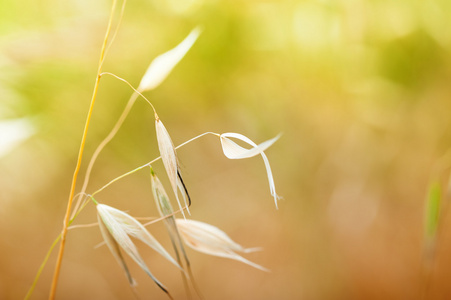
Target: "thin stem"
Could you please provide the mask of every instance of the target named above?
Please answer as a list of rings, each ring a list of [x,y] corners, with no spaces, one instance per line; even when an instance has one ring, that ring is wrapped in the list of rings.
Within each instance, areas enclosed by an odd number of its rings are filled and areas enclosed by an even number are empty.
[[[153,162],[159,159],[160,158],[158,158],[153,161],[144,165],[134,169],[126,173],[119,176],[112,180],[108,183],[93,193],[92,194],[93,196],[102,191],[109,186],[115,182],[129,175],[134,173],[139,170],[144,168],[151,164]]]
[[[39,269],[31,287],[30,288],[25,298],[26,299],[30,298],[39,279],[43,269],[45,266],[53,250],[62,237],[62,232],[55,240],[48,251],[44,260]],[[118,180],[135,172],[150,165],[155,162],[162,158],[157,156],[157,158],[146,164],[137,168],[114,179],[100,189],[95,192],[91,195],[86,195],[85,191],[78,193],[82,196],[83,195],[90,197],[100,192],[110,185]],[[89,198],[85,198],[84,204],[80,205],[78,204],[76,208],[74,208],[74,213],[71,217],[67,227],[66,228],[66,233],[69,227],[85,207],[90,203]],[[206,132],[195,137],[175,147],[176,150],[199,138],[208,134],[219,136],[219,134],[211,132]],[[158,218],[143,225],[147,226],[160,221],[169,217],[173,216],[182,211],[179,209],[173,213],[163,218]],[[80,203],[83,198],[79,198]],[[187,209],[186,205],[183,209]],[[73,225],[70,229],[74,228]],[[86,190],[86,187],[82,188]],[[76,227],[82,227],[82,225]],[[61,260],[59,263],[61,264]],[[61,247],[60,250],[61,253]]]
[[[155,116],[156,114],[157,116],[155,108],[151,102],[144,96],[143,96],[141,92],[140,92],[136,89],[126,80],[112,73],[108,72],[104,72],[100,74],[100,76],[107,75],[113,76],[114,77],[119,80],[123,81],[125,83],[131,88],[135,91],[134,92],[141,96],[152,108],[154,112]]]
[[[65,247],[65,243],[70,219],[70,214],[72,206],[77,178],[80,168],[88,130],[94,106],[95,101],[98,91],[101,76],[100,75],[102,66],[105,56],[105,52],[112,25],[114,13],[117,1],[113,0],[113,2],[107,27],[101,51],[96,79],[88,113],[86,120],[78,155],[76,167],[74,171],[67,207],[63,227],[61,234],[61,241],[53,278],[50,291],[49,298],[51,300],[55,299],[57,285],[61,268],[61,265]]]
[[[148,226],[161,221],[169,218],[176,215],[178,212],[179,214],[182,210],[186,210],[190,207],[187,205],[183,207],[181,208],[183,209],[179,209],[172,213],[156,219],[152,221],[148,222],[142,225],[144,226]]]
[[[121,175],[115,178],[99,189],[92,193],[92,197],[93,196],[102,191],[115,182],[142,169],[161,159],[161,155],[153,160],[128,172]],[[212,134],[218,136],[219,136],[219,134],[211,132],[206,132],[191,139],[183,143],[176,147],[174,148],[177,149],[199,138],[208,134]]]
[[[89,228],[94,227],[99,225],[97,221],[96,223],[84,224],[69,226],[68,229],[69,230],[81,228]]]
[[[212,132],[206,132],[204,133],[199,135],[181,144],[174,148],[177,149],[178,149],[195,140],[199,138],[208,134],[211,134],[219,137],[220,135],[220,134]]]
[[[123,0],[122,6],[120,12],[116,27],[115,29],[108,45],[106,48],[105,52],[105,56],[107,55],[110,49],[113,44],[119,30],[119,28],[122,22],[123,16],[125,11],[125,7],[127,2],[127,0]],[[103,66],[104,59],[101,64]]]
[[[111,140],[115,135],[123,123],[135,101],[138,95],[134,93],[130,98],[123,112],[110,133],[101,143],[97,148],[92,156],[90,161],[85,175],[81,193],[85,193],[92,169],[94,164],[98,156],[103,149]],[[121,9],[119,18],[113,35],[111,38],[106,50],[105,51],[105,55],[108,53],[116,37],[123,18],[124,13],[127,0],[124,0]],[[74,208],[74,212],[70,218],[73,218],[81,203],[82,196],[79,196],[77,200],[76,204]]]
[[[94,152],[88,165],[83,184],[81,194],[85,194],[92,170],[92,169],[96,160],[100,153],[105,147],[114,137],[117,133],[127,117],[136,100],[138,96],[138,93],[133,93],[128,101],[126,106],[113,128],[106,138],[101,142]],[[74,209],[74,213],[75,213],[80,205],[82,197],[79,197],[76,205]],[[75,215],[73,214],[72,217]]]
[[[188,300],[192,299],[188,283],[187,276],[182,263],[181,257],[180,257],[176,242],[173,236],[172,235],[171,228],[170,230],[171,225],[166,222],[166,227],[168,231],[173,248],[176,255],[177,262],[182,268],[181,272],[182,278],[183,283],[186,294]],[[171,224],[175,224],[175,220],[171,219],[174,222]],[[169,221],[169,220],[170,219],[166,220]]]
[[[26,295],[24,299],[26,300],[30,299],[33,292],[36,286],[42,272],[49,259],[51,254],[61,238],[61,233],[54,241],[51,246],[46,255],[43,261],[40,266],[38,271],[31,286]]]
[[[91,195],[86,195],[85,191],[88,180],[84,180],[83,191],[79,193],[80,197],[84,195],[90,197],[94,196],[95,194],[99,193],[109,186],[115,182],[144,168],[161,159],[161,155],[153,160],[143,165],[112,180],[101,188],[96,191]],[[53,243],[48,252],[43,262],[40,267],[31,287],[30,288],[25,299],[29,299],[38,281],[43,269],[47,263],[51,253],[60,240],[63,245],[63,243],[61,238],[63,233],[61,233],[56,239]],[[81,212],[90,202],[86,197],[84,203],[80,205],[81,201],[84,198],[79,198],[79,202],[76,208],[74,208],[74,213],[71,217],[69,221],[67,226],[65,226],[66,234],[70,224],[74,221]],[[175,147],[176,150],[190,143],[195,140],[208,134],[219,136],[219,134],[212,132],[205,132]],[[159,218],[144,224],[144,226],[147,226],[157,222],[161,221],[178,213],[182,211],[179,209],[173,213],[163,218]],[[94,163],[92,159],[88,168],[88,169],[91,170]],[[71,226],[70,229],[77,227],[89,227],[84,225],[79,225],[75,226]],[[114,128],[120,128],[119,121]],[[121,116],[125,119],[126,113],[124,112]],[[107,137],[114,136],[114,134],[110,133]],[[96,153],[101,151],[99,147],[96,151]],[[186,209],[189,207],[187,205],[181,209]],[[109,142],[102,142],[102,144],[106,144]],[[90,171],[87,173],[88,179]],[[62,246],[63,250],[64,252],[64,246]],[[61,246],[60,248],[60,254],[61,252]],[[61,261],[58,262],[61,264]]]

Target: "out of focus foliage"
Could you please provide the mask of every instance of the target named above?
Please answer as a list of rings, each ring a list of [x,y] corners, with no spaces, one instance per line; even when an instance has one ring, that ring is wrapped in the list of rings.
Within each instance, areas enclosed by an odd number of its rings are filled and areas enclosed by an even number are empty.
[[[107,55],[104,69],[124,78],[136,86],[152,58],[175,46],[197,25],[204,27],[201,37],[161,87],[146,94],[154,104],[177,145],[204,131],[244,133],[258,143],[283,132],[282,137],[268,152],[278,191],[285,198],[275,212],[260,159],[232,163],[222,157],[219,142],[208,137],[178,151],[193,198],[193,214],[200,220],[222,228],[236,241],[247,246],[263,246],[265,250],[251,259],[273,271],[267,275],[220,259],[210,260],[192,254],[193,269],[208,299],[371,299],[418,298],[420,292],[411,288],[424,285],[421,269],[426,192],[437,161],[451,147],[451,35],[450,0],[345,0],[277,1],[129,0],[119,32]],[[0,4],[0,120],[24,118],[32,123],[34,135],[0,158],[0,295],[2,299],[22,298],[51,242],[59,232],[71,177],[94,81],[98,57],[111,3],[105,0],[33,1],[3,0]],[[60,291],[77,299],[130,298],[124,278],[105,249],[92,250],[101,239],[97,230],[71,231]],[[119,175],[158,156],[151,109],[140,100],[116,138],[104,151],[94,169],[89,191]],[[89,135],[86,154],[87,158],[115,122],[132,91],[126,85],[108,76],[102,79]],[[158,215],[151,201],[148,173],[125,180],[105,193],[100,200],[136,215]],[[444,279],[451,276],[451,231],[443,207],[437,253],[428,296],[451,297],[451,288]],[[174,297],[184,298],[181,286],[170,273],[158,277],[176,292]],[[36,292],[36,298],[45,298],[52,267],[51,263]],[[85,211],[79,222],[94,222],[94,210]],[[155,273],[164,273],[164,266],[155,261]],[[442,163],[440,176],[449,171],[449,162]]]

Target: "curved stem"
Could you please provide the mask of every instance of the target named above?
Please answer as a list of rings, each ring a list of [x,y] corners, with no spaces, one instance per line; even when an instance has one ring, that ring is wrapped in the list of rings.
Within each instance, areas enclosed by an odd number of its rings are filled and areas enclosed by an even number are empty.
[[[100,76],[107,75],[113,76],[114,77],[119,80],[123,81],[125,83],[131,88],[135,91],[134,92],[141,96],[152,108],[156,116],[156,112],[155,108],[151,102],[144,96],[143,96],[141,92],[136,89],[126,80],[112,73],[108,72],[104,72],[100,74]]]
[[[96,79],[88,113],[86,120],[78,155],[77,163],[73,175],[69,197],[61,235],[61,241],[53,278],[50,291],[49,298],[51,300],[55,299],[57,285],[61,268],[61,265],[64,252],[67,232],[70,219],[70,214],[72,206],[77,178],[80,168],[88,130],[94,106],[95,101],[98,91],[101,76],[100,75],[102,66],[105,56],[105,52],[112,25],[114,13],[116,6],[117,0],[113,0],[110,16],[101,51]]]
[[[199,135],[181,144],[174,148],[177,149],[178,149],[195,140],[199,138],[208,134],[211,134],[219,137],[221,135],[213,132],[206,132],[204,133]]]
[[[101,143],[97,148],[92,156],[90,161],[85,175],[81,193],[82,195],[86,190],[87,186],[93,166],[98,156],[103,149],[111,140],[115,135],[121,126],[128,114],[135,101],[137,98],[137,94],[132,94],[123,112],[116,123],[112,130],[109,134]],[[127,1],[123,0],[119,18],[116,27],[108,45],[105,51],[105,56],[108,53],[116,37],[119,30],[120,25],[121,25]],[[82,196],[79,196],[72,215],[71,219],[73,218],[81,203]],[[102,60],[101,65],[103,65],[104,60]]]
[[[102,191],[109,186],[115,182],[144,168],[161,159],[161,155],[153,160],[128,172],[121,175],[115,178],[99,189],[92,193],[92,197],[93,196]],[[208,134],[212,134],[218,136],[219,136],[219,134],[211,132],[206,132],[204,133],[199,135],[175,147],[175,149],[177,149],[199,138]]]
[[[52,244],[34,279],[33,283],[28,292],[25,299],[29,299],[31,296],[43,270],[53,250],[62,238],[62,232],[55,240]],[[133,173],[139,170],[148,166],[154,162],[158,161],[162,157],[158,157],[150,162],[133,170],[118,177],[114,179],[91,195],[87,195],[85,192],[80,192],[80,197],[84,196],[92,196],[100,192],[113,183],[124,177]],[[66,235],[69,227],[77,217],[90,201],[86,197],[84,202],[81,206],[78,205],[70,219],[65,227],[66,231]],[[219,136],[219,134],[211,132],[206,132],[195,137],[179,145],[174,148],[178,149],[195,140],[199,138],[208,134]],[[172,216],[182,211],[178,210],[173,213],[165,217],[156,219],[143,225],[147,226],[165,219]],[[60,255],[58,257],[59,264],[61,264]],[[186,206],[181,209],[187,209],[187,206]],[[53,295],[50,299],[54,299],[54,294]],[[52,283],[52,289],[54,285],[56,287],[57,286]],[[80,203],[83,198],[80,198]],[[63,250],[64,252],[64,246],[62,246]],[[59,253],[61,253],[61,246]]]

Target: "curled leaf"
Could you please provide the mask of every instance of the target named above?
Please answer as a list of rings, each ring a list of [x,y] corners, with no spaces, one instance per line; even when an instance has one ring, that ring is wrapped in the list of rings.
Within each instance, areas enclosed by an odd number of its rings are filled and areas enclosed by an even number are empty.
[[[181,43],[174,48],[155,58],[151,63],[143,77],[137,90],[141,92],[153,89],[155,88],[163,82],[173,69],[185,55],[189,50],[197,39],[201,32],[200,28],[196,26],[190,33]]]
[[[177,225],[186,244],[193,249],[210,255],[228,258],[243,262],[251,266],[264,271],[268,271],[269,270],[244,258],[235,252],[240,252],[247,253],[260,250],[260,248],[245,248],[232,240],[228,235],[218,228],[214,226],[198,221],[182,219],[176,219]]]
[[[130,275],[119,250],[119,246],[146,272],[159,287],[167,293],[167,289],[154,277],[141,257],[135,245],[132,241],[130,237],[137,238],[155,250],[168,260],[179,268],[181,267],[178,264],[166,251],[160,244],[145,228],[141,223],[126,213],[112,207],[102,204],[98,204],[97,209],[100,228],[103,237],[110,250],[126,272],[130,283],[133,284],[133,280]]]
[[[177,190],[179,190],[184,200],[185,205],[187,208],[188,214],[189,212],[190,198],[180,173],[180,170],[175,148],[169,135],[165,127],[161,121],[157,116],[155,125],[157,140],[160,153],[162,160],[170,181],[172,188],[177,200],[180,209],[184,217],[185,217],[183,209],[181,204]],[[186,202],[188,197],[188,203]]]
[[[255,156],[259,154],[262,156],[267,172],[271,195],[274,197],[275,204],[277,209],[277,202],[281,197],[276,193],[274,181],[268,158],[263,151],[270,147],[273,143],[279,139],[280,134],[272,139],[264,142],[258,145],[251,140],[245,136],[237,133],[225,133],[220,135],[221,144],[223,149],[224,154],[227,158],[232,159],[242,159],[251,157]],[[229,138],[235,138],[240,140],[252,146],[253,148],[247,149],[239,145]]]

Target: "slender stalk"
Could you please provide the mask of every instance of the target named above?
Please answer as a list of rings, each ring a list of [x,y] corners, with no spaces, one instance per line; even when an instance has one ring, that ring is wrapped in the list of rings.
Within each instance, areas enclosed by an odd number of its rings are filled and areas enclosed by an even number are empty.
[[[174,212],[163,217],[160,217],[156,219],[149,222],[143,224],[144,227],[154,224],[163,220],[165,220],[176,215],[177,213],[181,213],[183,211],[181,210],[186,210],[188,209],[188,205],[187,205],[183,207],[182,208],[175,211]]]
[[[121,175],[115,178],[109,182],[99,189],[92,193],[92,197],[93,196],[102,191],[115,182],[144,168],[161,159],[161,155],[153,160],[128,172]],[[212,134],[218,136],[219,136],[219,134],[211,132],[206,132],[204,133],[199,135],[175,147],[175,149],[177,149],[199,138],[208,134]]]
[[[128,114],[131,108],[136,100],[138,95],[132,94],[123,112],[113,128],[109,134],[99,145],[92,156],[85,174],[82,189],[80,194],[84,194],[86,190],[87,186],[93,166],[98,156],[103,149],[111,140],[115,135],[121,126]],[[117,33],[123,18],[124,13],[127,0],[123,0],[119,18],[113,35],[110,40],[109,44],[105,51],[106,56],[111,47],[116,37]],[[75,213],[78,209],[81,203],[82,196],[80,195],[74,208],[74,212],[71,217],[71,219],[73,218]],[[103,66],[103,60],[101,64]]]
[[[25,299],[30,299],[30,298],[43,270],[53,250],[62,237],[62,232],[55,240],[51,246],[35,277],[34,281],[27,294]],[[129,175],[141,169],[146,167],[162,158],[158,157],[148,163],[122,175],[114,179],[98,190],[93,193],[92,196],[100,192],[116,181]],[[80,204],[77,204],[77,207],[73,209],[75,213],[71,217],[68,225],[72,224],[81,212],[90,201],[85,201],[82,205],[80,200]],[[177,146],[176,149],[178,149],[199,138],[208,134],[219,136],[219,134],[211,132],[206,132],[195,137]],[[173,213],[163,218],[158,218],[143,225],[146,226],[153,224],[175,215],[182,211],[179,209]],[[79,193],[81,198],[84,194],[86,197],[86,193],[84,191]],[[66,232],[68,229],[77,228],[74,226],[70,227],[66,226]],[[81,225],[76,227],[89,227]],[[86,176],[90,177],[89,176],[89,171]],[[86,187],[83,188],[85,191]],[[82,200],[83,198],[78,199]],[[182,208],[186,209],[187,207]]]
[[[124,110],[116,123],[111,131],[108,135],[99,145],[94,152],[88,165],[83,184],[80,196],[76,205],[74,209],[74,215],[81,203],[82,195],[86,192],[87,186],[89,181],[93,166],[97,158],[100,153],[104,148],[114,137],[118,131],[128,115],[136,100],[138,96],[138,93],[133,93],[128,102]]]
[[[31,286],[26,295],[24,299],[26,300],[30,299],[33,292],[36,286],[42,272],[47,262],[48,261],[53,250],[57,245],[60,240],[61,236],[61,233],[54,241],[51,246],[46,255],[42,263],[41,264],[39,269]]]
[[[105,75],[109,75],[114,77],[119,80],[122,81],[127,84],[130,88],[134,90],[134,92],[140,95],[152,108],[156,116],[156,112],[155,108],[151,102],[144,96],[143,96],[141,92],[133,87],[128,81],[112,73],[108,72],[104,72],[100,74],[101,76]]]
[[[57,259],[49,297],[50,300],[55,299],[57,285],[61,268],[61,265],[64,252],[67,232],[70,219],[70,214],[72,206],[75,190],[77,178],[80,168],[87,135],[88,130],[99,86],[101,76],[100,75],[105,55],[105,52],[113,21],[114,12],[116,7],[117,0],[113,0],[110,16],[101,51],[96,79],[88,113],[86,120],[78,155],[76,167],[74,171],[67,207],[63,227],[61,234],[61,241]]]

